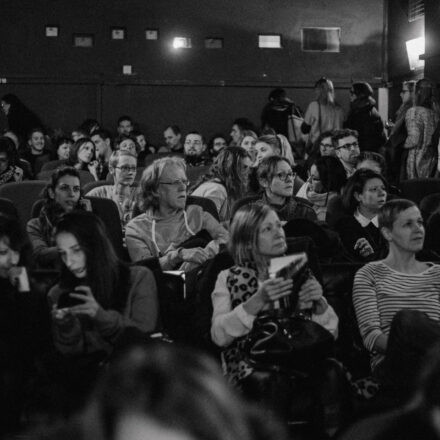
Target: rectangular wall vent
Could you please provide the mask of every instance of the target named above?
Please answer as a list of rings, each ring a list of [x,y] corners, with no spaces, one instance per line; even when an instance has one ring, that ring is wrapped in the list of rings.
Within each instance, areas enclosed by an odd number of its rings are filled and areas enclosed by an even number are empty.
[[[424,0],[409,0],[408,3],[408,21],[411,22],[424,17]]]
[[[319,27],[301,28],[301,43],[302,51],[331,52],[340,52],[340,48],[341,28]]]

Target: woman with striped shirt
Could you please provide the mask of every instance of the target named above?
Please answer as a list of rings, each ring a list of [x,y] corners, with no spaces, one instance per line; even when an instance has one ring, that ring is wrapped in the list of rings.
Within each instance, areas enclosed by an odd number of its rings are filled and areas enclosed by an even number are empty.
[[[403,392],[408,391],[424,354],[436,340],[440,340],[440,265],[418,261],[415,254],[423,248],[425,233],[422,217],[417,206],[412,201],[396,199],[384,204],[379,213],[379,229],[389,244],[389,252],[385,259],[369,263],[358,271],[354,280],[353,301],[360,331],[365,346],[371,354],[371,364],[373,372],[381,382]]]

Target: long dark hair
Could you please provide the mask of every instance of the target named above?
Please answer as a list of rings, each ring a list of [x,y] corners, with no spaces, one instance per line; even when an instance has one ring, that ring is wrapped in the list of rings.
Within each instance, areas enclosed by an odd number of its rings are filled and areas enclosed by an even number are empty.
[[[82,146],[87,143],[91,143],[94,147],[95,148],[93,157],[92,157],[91,161],[97,160],[96,159],[96,149],[94,144],[92,140],[88,137],[84,137],[77,140],[70,149],[69,156],[67,163],[70,166],[74,166],[79,163],[78,154],[79,151]],[[80,168],[87,170],[87,165],[81,164],[83,166]]]
[[[31,261],[32,246],[26,233],[21,226],[17,218],[0,213],[0,240],[4,240],[9,247],[20,254],[20,258],[18,264],[20,266],[28,266]]]
[[[110,308],[122,311],[125,306],[128,291],[127,286],[128,282],[129,270],[127,266],[119,260],[111,243],[107,237],[108,233],[104,224],[101,219],[92,213],[84,211],[74,211],[63,216],[57,225],[55,235],[62,233],[70,233],[75,237],[86,256],[86,264],[87,276],[85,282],[91,289],[94,296],[99,304],[105,309]],[[77,285],[78,281],[66,266],[62,264],[60,283],[60,288],[70,288]]]

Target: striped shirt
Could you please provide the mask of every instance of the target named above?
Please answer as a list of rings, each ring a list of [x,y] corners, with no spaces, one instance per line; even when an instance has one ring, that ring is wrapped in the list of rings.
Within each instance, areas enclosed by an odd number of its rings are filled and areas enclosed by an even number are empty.
[[[382,333],[388,336],[393,318],[397,312],[403,309],[417,310],[423,312],[430,318],[436,321],[440,321],[440,265],[429,263],[429,267],[420,274],[407,274],[395,271],[389,267],[382,261],[375,261],[367,264],[358,271],[355,277],[353,289],[353,301],[360,332],[365,346],[371,354],[371,364],[373,371],[385,357],[374,350],[375,341]]]

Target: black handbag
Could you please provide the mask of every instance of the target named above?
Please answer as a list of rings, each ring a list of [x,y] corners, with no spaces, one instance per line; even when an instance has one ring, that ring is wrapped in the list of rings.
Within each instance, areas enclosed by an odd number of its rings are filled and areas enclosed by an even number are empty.
[[[250,364],[256,367],[273,369],[284,368],[301,372],[308,374],[325,359],[334,355],[334,339],[330,332],[317,323],[302,315],[287,317],[277,316],[273,314],[265,314],[257,317],[251,331],[247,336],[244,343],[244,350]]]

